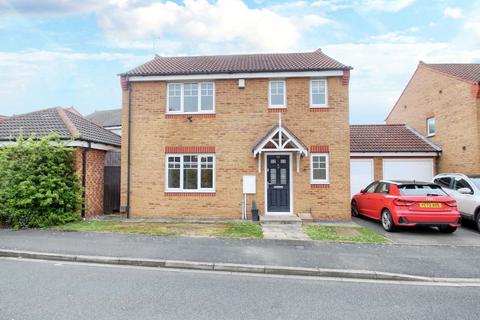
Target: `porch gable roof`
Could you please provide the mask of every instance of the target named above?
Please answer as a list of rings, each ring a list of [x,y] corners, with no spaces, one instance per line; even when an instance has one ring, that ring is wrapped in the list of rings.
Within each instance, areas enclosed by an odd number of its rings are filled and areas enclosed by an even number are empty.
[[[280,151],[290,152],[288,151],[298,152],[302,155],[307,156],[308,154],[308,148],[302,143],[300,139],[295,136],[289,129],[279,123],[274,125],[273,125],[271,129],[260,139],[257,142],[253,147],[252,150],[254,157],[255,157],[262,152],[272,152]],[[269,149],[268,145],[272,146]]]

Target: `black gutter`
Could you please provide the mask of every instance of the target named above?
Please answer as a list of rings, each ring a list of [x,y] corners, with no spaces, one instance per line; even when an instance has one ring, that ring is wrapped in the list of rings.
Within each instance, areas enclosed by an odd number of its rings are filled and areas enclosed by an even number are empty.
[[[131,164],[131,93],[132,91],[131,84],[128,80],[128,76],[127,78],[128,92],[128,118],[127,149],[127,202],[126,209],[127,219],[130,218],[130,196]]]

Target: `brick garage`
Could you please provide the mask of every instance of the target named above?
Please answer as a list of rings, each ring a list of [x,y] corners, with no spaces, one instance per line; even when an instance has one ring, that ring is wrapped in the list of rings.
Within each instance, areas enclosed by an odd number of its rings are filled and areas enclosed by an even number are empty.
[[[102,214],[104,207],[104,166],[106,153],[111,150],[119,150],[122,141],[119,136],[91,122],[83,117],[73,109],[65,109],[57,107],[9,117],[0,122],[0,143],[8,143],[21,132],[27,137],[34,134],[38,137],[46,136],[51,132],[56,132],[65,143],[75,149],[75,164],[76,172],[84,189],[84,208],[81,214],[86,217]]]
[[[405,125],[350,125],[351,161],[351,194],[355,194],[374,180],[388,179],[393,180],[431,180],[438,170],[437,165],[438,159],[442,151],[440,147],[412,128]]]

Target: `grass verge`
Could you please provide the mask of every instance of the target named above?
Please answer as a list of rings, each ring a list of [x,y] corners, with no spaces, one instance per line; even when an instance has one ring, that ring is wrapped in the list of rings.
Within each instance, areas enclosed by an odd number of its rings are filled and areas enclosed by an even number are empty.
[[[304,228],[307,235],[313,240],[318,240],[340,242],[370,243],[375,244],[380,244],[389,243],[390,241],[386,238],[364,227],[343,227],[329,226],[313,225],[309,225]]]
[[[129,222],[115,221],[93,220],[86,220],[55,227],[56,230],[86,232],[105,232],[122,233],[141,234],[157,236],[196,236],[217,237],[240,238],[255,238],[259,239],[263,238],[263,233],[260,225],[255,223],[247,222],[211,223],[201,223],[179,222],[170,223],[164,222]]]

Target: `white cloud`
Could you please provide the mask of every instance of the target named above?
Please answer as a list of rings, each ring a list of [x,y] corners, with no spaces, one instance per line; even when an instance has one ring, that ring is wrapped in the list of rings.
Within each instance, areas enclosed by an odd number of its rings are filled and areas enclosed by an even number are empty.
[[[122,47],[130,47],[136,43],[152,44],[154,38],[168,39],[174,37],[185,44],[184,49],[189,47],[197,49],[200,43],[213,51],[222,48],[231,48],[236,51],[286,51],[296,47],[301,37],[300,27],[295,23],[296,19],[283,16],[267,8],[257,9],[248,7],[242,0],[220,0],[216,2],[209,2],[205,0],[186,0],[181,4],[171,2],[138,4],[134,6],[129,5],[115,6],[97,13],[100,28],[104,31],[107,37],[112,44]],[[317,16],[307,17],[309,26],[318,26],[327,21]]]
[[[376,42],[380,42],[399,43],[412,43],[416,42],[416,37],[411,35],[408,35],[396,32],[389,32],[384,34],[373,36],[371,36],[370,39],[375,41]]]
[[[459,19],[463,16],[462,11],[460,8],[448,7],[444,9],[444,16],[455,19]]]
[[[312,3],[312,6],[327,9],[325,10],[335,11],[347,9],[352,9],[358,11],[374,11],[393,12],[397,12],[413,4],[416,0],[319,0]]]

